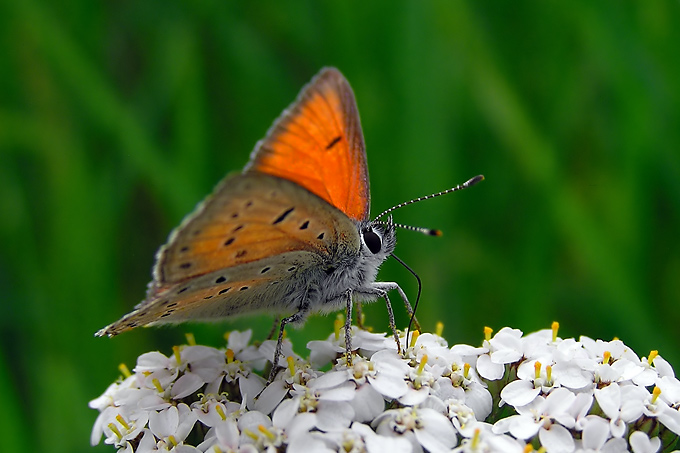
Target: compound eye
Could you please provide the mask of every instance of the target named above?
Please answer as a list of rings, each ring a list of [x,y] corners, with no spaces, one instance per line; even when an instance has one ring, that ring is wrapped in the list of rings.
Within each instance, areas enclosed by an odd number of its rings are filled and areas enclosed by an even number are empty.
[[[374,254],[376,254],[381,251],[382,242],[380,236],[370,229],[363,231],[363,235],[364,241],[369,250]]]

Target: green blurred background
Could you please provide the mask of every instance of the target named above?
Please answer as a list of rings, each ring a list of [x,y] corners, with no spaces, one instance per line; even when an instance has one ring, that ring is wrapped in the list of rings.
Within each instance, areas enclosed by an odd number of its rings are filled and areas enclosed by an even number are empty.
[[[170,231],[226,173],[243,167],[253,146],[302,87],[324,64],[340,67],[355,89],[367,144],[374,214],[405,199],[444,189],[482,172],[488,180],[470,190],[402,209],[395,214],[397,222],[443,229],[442,239],[400,231],[397,254],[418,272],[425,284],[418,317],[427,330],[443,320],[448,342],[480,344],[483,325],[498,329],[508,325],[529,332],[561,321],[561,336],[620,337],[641,356],[654,349],[680,367],[680,255],[677,241],[680,224],[680,3],[676,2],[497,2],[493,1],[365,2],[89,1],[1,0],[0,5],[0,319],[1,326],[0,385],[3,391],[0,431],[4,451],[33,450],[56,452],[90,451],[89,434],[97,413],[86,406],[117,376],[120,361],[132,367],[138,354],[154,348],[167,352],[191,330],[200,342],[219,346],[224,330],[254,328],[261,339],[271,326],[268,317],[243,318],[235,322],[161,329],[140,329],[112,339],[92,337],[95,331],[130,310],[144,295],[155,253]],[[306,341],[327,336],[335,316],[315,317],[302,329],[288,332],[302,353]],[[412,277],[394,262],[386,262],[379,278],[399,281],[413,298],[416,288]],[[367,308],[368,325],[387,330],[384,303]],[[407,321],[400,306],[396,306],[400,325]]]

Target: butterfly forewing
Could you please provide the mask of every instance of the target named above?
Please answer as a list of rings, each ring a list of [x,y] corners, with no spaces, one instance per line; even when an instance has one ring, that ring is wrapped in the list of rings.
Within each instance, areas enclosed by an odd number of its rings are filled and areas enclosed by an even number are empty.
[[[338,244],[342,244],[344,254],[359,253],[360,240],[354,223],[341,212],[310,192],[287,180],[262,174],[229,175],[204,202],[172,233],[168,243],[159,250],[152,283],[145,299],[133,312],[102,330],[101,334],[114,335],[137,326],[152,323],[175,322],[191,319],[213,319],[267,309],[298,288],[296,277],[313,269],[322,272],[324,265],[339,253]],[[278,304],[278,312],[294,308]]]
[[[317,195],[355,220],[366,220],[369,213],[369,186],[364,141],[354,95],[346,79],[336,69],[328,68],[323,70],[303,89],[295,103],[289,107],[273,125],[264,139],[258,143],[245,171],[265,173],[291,180]]]

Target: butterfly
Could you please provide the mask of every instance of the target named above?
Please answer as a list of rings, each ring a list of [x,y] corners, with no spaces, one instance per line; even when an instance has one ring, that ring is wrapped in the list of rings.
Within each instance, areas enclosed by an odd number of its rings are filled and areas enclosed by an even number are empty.
[[[396,289],[412,316],[413,311],[406,295],[396,282],[376,282],[379,266],[395,251],[397,223],[378,220],[398,207],[430,197],[423,197],[391,208],[373,220],[369,219],[370,198],[365,146],[354,93],[344,76],[336,68],[324,68],[303,88],[296,101],[276,120],[262,140],[257,143],[243,172],[228,175],[202,203],[171,234],[168,241],[158,252],[146,297],[133,311],[97,332],[97,336],[113,336],[140,326],[196,320],[212,320],[259,312],[282,315],[272,369],[274,374],[281,354],[284,326],[302,323],[310,313],[346,309],[345,344],[351,362],[351,316],[353,303],[385,299],[395,340],[399,342],[388,292]],[[469,186],[480,180],[481,176],[434,196]]]

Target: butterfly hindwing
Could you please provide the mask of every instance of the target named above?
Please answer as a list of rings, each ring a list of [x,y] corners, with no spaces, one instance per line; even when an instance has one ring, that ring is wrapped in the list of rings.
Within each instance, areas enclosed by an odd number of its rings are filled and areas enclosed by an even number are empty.
[[[334,68],[325,68],[301,92],[297,99],[272,126],[264,139],[257,144],[245,172],[259,172],[273,175],[294,181],[325,200],[355,220],[366,220],[369,213],[369,184],[364,141],[354,94],[344,76]]]

